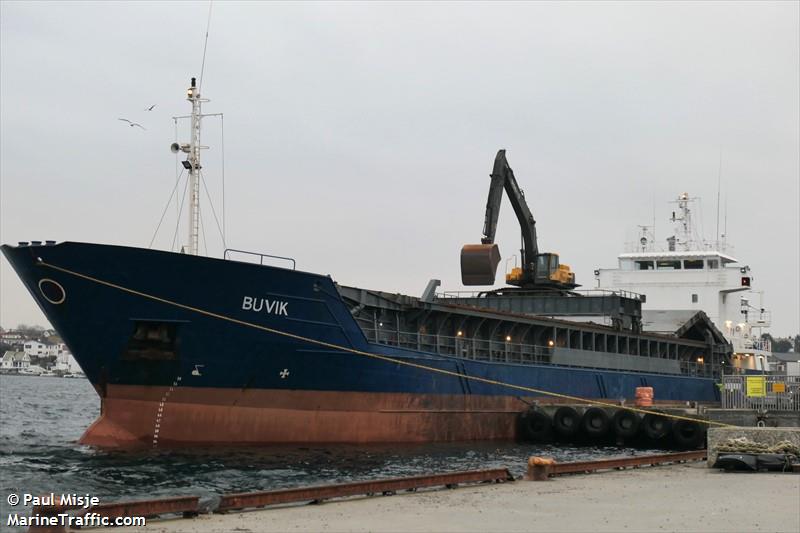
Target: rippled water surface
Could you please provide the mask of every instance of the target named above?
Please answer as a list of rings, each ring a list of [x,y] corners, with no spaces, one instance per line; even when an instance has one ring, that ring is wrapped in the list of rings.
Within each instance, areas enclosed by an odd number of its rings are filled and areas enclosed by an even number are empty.
[[[0,516],[5,518],[9,510],[5,497],[10,493],[86,493],[100,497],[101,502],[163,495],[194,494],[209,496],[221,493],[271,489],[314,484],[507,466],[516,476],[524,473],[527,456],[550,455],[561,461],[634,454],[631,449],[560,447],[504,442],[375,446],[290,446],[254,448],[225,448],[127,452],[95,450],[75,443],[83,431],[99,414],[99,400],[88,380],[0,375]]]

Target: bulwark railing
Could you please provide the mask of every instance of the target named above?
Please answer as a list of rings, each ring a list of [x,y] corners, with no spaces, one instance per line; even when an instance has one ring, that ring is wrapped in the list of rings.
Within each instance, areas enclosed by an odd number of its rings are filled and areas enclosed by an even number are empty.
[[[296,270],[296,261],[294,258],[269,254],[249,251],[229,248],[224,250],[223,259],[228,260],[233,259],[233,254],[239,254],[251,257],[259,257],[259,265],[264,265],[265,259],[276,259],[282,261],[290,262],[293,270]]]
[[[575,289],[569,292],[574,293],[578,297],[583,296],[587,297],[610,296],[620,296],[637,300],[641,299],[641,294],[635,292],[623,290],[595,289]],[[443,299],[486,298],[502,297],[494,294],[493,291],[443,291],[436,293],[436,298]],[[559,298],[563,297],[556,293],[552,295],[543,294],[539,291],[514,290],[514,294],[520,296],[530,295],[539,298],[546,298],[548,297]]]
[[[749,409],[763,411],[800,411],[800,376],[773,375],[747,375],[723,376],[721,386],[721,404],[723,409]]]
[[[362,328],[367,339],[373,342],[437,354],[456,356],[471,360],[527,364],[546,364],[551,362],[553,351],[552,347],[516,343],[510,341],[479,339],[462,336],[455,337],[417,332],[402,332],[370,328]]]
[[[454,356],[470,360],[519,364],[556,364],[560,366],[575,366],[605,370],[614,369],[600,365],[573,365],[553,361],[555,346],[547,346],[524,344],[502,339],[496,340],[481,339],[463,336],[448,336],[418,332],[407,332],[388,329],[361,327],[368,341],[436,354]],[[679,361],[680,373],[668,374],[707,378],[719,375],[719,368],[715,365],[704,364],[691,361]],[[647,371],[647,373],[662,374],[658,371]],[[629,357],[648,357],[632,355]]]

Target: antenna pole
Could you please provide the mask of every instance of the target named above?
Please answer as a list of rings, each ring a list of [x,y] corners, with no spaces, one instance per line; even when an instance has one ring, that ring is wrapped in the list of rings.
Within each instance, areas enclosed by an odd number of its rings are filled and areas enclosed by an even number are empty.
[[[655,194],[653,194],[653,228],[652,232],[653,244],[657,243],[656,236],[656,203]]]
[[[724,213],[724,227],[723,231],[724,231],[723,247],[727,246],[726,245],[727,238],[728,234],[727,229],[727,206],[728,208],[727,201],[727,191],[726,193],[726,201]]]
[[[720,201],[721,179],[721,165],[722,163],[721,152],[720,150],[718,177],[717,205],[716,216],[716,237],[717,249],[720,245],[720,232],[719,228],[720,224]]]
[[[208,13],[207,26],[205,36],[204,46],[201,67],[200,79],[199,88],[202,88],[204,69],[209,31],[210,26],[211,10],[213,2],[209,1],[209,8]]]
[[[201,168],[200,161],[200,152],[201,146],[200,142],[201,122],[202,118],[201,111],[201,102],[199,90],[196,85],[196,79],[191,77],[191,85],[187,92],[187,99],[192,103],[191,124],[191,133],[188,156],[189,168],[190,203],[189,210],[189,230],[188,255],[198,255],[200,204],[200,191],[199,172]]]

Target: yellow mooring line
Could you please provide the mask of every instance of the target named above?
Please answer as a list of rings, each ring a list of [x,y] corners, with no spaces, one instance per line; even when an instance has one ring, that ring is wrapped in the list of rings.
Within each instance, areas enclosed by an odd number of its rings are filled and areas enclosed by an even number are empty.
[[[348,353],[450,376],[526,392],[593,405],[615,408],[621,407],[619,405],[513,384],[476,376],[472,376],[451,371],[428,366],[383,355],[358,350],[306,337],[241,320],[180,303],[132,289],[48,263],[38,258],[37,263],[48,268],[137,296],[207,316],[289,338]],[[644,414],[652,414],[678,420],[683,420],[722,427],[739,427],[734,425],[708,420],[694,418],[633,407],[624,407],[631,411]]]

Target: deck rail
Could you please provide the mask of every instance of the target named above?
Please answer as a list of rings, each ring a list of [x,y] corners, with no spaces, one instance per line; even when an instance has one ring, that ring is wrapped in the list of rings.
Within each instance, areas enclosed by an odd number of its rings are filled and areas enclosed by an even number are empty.
[[[266,258],[276,259],[291,262],[292,266],[292,270],[296,270],[296,261],[294,258],[250,251],[228,248],[224,252],[224,260],[230,260],[229,254],[234,253],[242,254],[250,256],[259,257],[259,264],[263,265],[265,257]]]
[[[553,360],[556,347],[526,344],[500,339],[482,339],[465,336],[448,336],[418,332],[398,331],[386,328],[362,328],[367,340],[376,343],[435,354],[453,356],[469,360],[513,364],[552,365],[603,370],[620,370],[601,366],[571,365]],[[645,373],[711,378],[720,375],[720,366],[691,361],[679,361],[680,374],[655,371],[646,371]],[[632,357],[650,357],[630,355]]]
[[[635,292],[623,290],[595,289],[577,289],[569,291],[576,297],[599,297],[620,296],[626,298],[637,300],[641,300],[641,294]],[[442,291],[435,294],[436,298],[443,299],[457,299],[501,297],[494,294],[494,291]],[[559,293],[554,293],[551,295],[539,291],[514,290],[514,294],[519,295],[534,295],[538,298],[557,297],[564,297]]]

